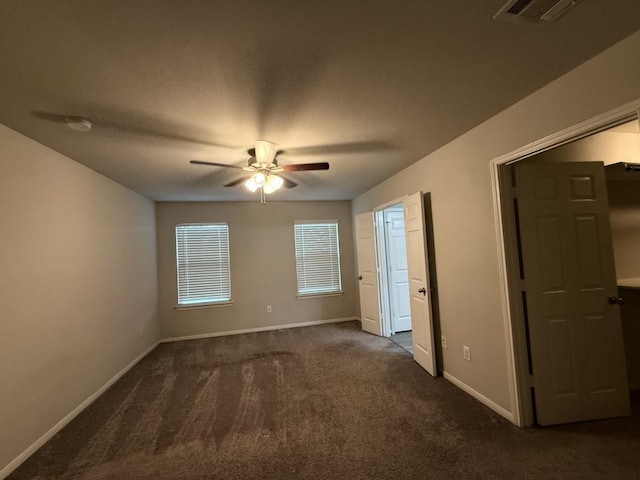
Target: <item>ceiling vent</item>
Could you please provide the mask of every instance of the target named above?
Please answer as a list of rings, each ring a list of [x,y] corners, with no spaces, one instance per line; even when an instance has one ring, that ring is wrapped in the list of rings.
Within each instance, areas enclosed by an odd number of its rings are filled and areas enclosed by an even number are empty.
[[[544,25],[552,23],[577,5],[582,0],[510,0],[494,17],[495,20],[523,23],[534,23]]]

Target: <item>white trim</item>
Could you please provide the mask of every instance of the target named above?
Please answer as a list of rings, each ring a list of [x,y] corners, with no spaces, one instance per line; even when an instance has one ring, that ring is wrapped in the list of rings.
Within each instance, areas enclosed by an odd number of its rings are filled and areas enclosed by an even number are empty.
[[[388,299],[389,294],[388,289],[387,261],[386,257],[387,253],[387,245],[385,239],[384,223],[383,219],[384,211],[388,208],[400,205],[404,214],[404,201],[410,196],[406,194],[377,206],[372,209],[374,226],[374,234],[375,240],[374,245],[376,253],[376,264],[378,272],[378,304],[380,324],[380,329],[382,337],[388,337],[392,335],[392,331],[391,318],[392,314]]]
[[[442,373],[444,378],[479,401],[486,406],[506,419],[513,423],[514,419],[513,414],[508,411],[491,400],[480,393],[457,378],[444,371]]]
[[[338,323],[357,320],[360,321],[360,318],[356,317],[347,317],[342,318],[319,320],[290,324],[286,324],[263,327],[250,328],[246,329],[219,332],[215,332],[177,337],[170,337],[161,339],[159,343],[165,343],[179,341],[199,339],[205,338],[225,336],[259,332],[285,329],[311,326],[323,324]]]
[[[499,166],[511,163],[589,135],[627,119],[638,118],[640,114],[640,99],[638,99],[573,126],[550,135],[494,159],[490,163],[490,175],[492,184],[494,219],[497,243],[500,279],[500,289],[505,331],[507,342],[508,379],[513,412],[513,423],[518,426],[523,425],[523,415],[518,388],[517,360],[515,354],[514,344],[515,340],[512,327],[511,307],[509,299],[509,287],[507,263],[504,240],[504,226],[502,220],[502,213],[501,194],[499,182]]]
[[[294,225],[300,224],[301,225],[310,224],[312,225],[319,224],[321,225],[331,223],[339,224],[339,220],[335,219],[330,219],[328,220],[294,220]]]
[[[501,156],[491,161],[492,171],[495,166],[521,159],[561,145],[584,137],[613,126],[626,120],[632,120],[638,116],[638,111],[640,108],[640,98],[627,104],[555,133]]]
[[[498,165],[492,162],[491,175],[492,188],[494,199],[493,204],[495,228],[496,228],[500,283],[500,294],[502,301],[502,313],[504,321],[504,330],[506,346],[507,366],[508,364],[507,375],[509,392],[512,410],[511,419],[515,425],[521,427],[523,424],[523,415],[521,411],[519,385],[517,381],[517,361],[515,355],[515,338],[513,330],[509,298],[507,262],[505,247],[504,229],[502,221],[502,212],[501,193],[499,187]]]
[[[157,341],[149,347],[109,380],[101,387],[81,403],[73,410],[63,418],[48,431],[1,470],[0,471],[0,480],[7,477],[41,447],[45,443],[63,428],[92,403],[110,387],[157,346],[161,342]]]
[[[375,246],[378,283],[379,314],[382,336],[388,337],[392,334],[391,315],[391,307],[388,300],[389,294],[387,256],[387,248],[384,219],[384,209],[373,210],[374,218],[374,224]]]
[[[410,195],[406,194],[394,200],[392,200],[381,205],[379,205],[373,208],[374,212],[387,209],[388,208],[399,204],[403,204],[403,201]]]
[[[224,302],[210,303],[203,303],[193,304],[189,305],[189,304],[176,305],[173,309],[180,311],[193,310],[213,308],[226,307],[233,305],[233,301],[222,301]]]
[[[341,291],[336,291],[323,293],[297,294],[296,293],[296,298],[299,299],[303,299],[318,298],[327,297],[340,296],[344,295],[344,290],[339,290]]]

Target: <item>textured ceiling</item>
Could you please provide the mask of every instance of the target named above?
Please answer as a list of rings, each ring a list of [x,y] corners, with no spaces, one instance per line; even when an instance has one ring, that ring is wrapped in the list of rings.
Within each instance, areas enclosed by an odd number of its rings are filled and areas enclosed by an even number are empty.
[[[273,194],[273,200],[351,199],[639,29],[640,13],[637,0],[584,0],[572,12],[548,27],[500,23],[491,19],[506,0],[350,0],[298,1],[94,0],[0,0],[0,122],[155,200],[256,200],[244,187],[225,188],[221,185],[237,177],[237,170],[191,165],[190,158],[244,166],[248,150],[258,138],[275,142],[287,152],[280,157],[280,164],[329,161],[330,171],[289,173],[301,186]],[[49,113],[87,117],[96,125],[91,133],[79,133],[41,117]]]

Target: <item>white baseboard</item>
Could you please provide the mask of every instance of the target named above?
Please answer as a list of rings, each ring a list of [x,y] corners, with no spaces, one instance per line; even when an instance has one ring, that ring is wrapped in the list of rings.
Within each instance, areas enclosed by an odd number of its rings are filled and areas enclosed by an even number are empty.
[[[514,423],[513,414],[480,393],[450,374],[443,371],[443,377],[488,407],[512,423]]]
[[[208,333],[184,336],[176,337],[161,338],[160,343],[162,343],[198,339],[214,337],[234,335],[275,330],[303,327],[324,324],[346,322],[348,321],[361,320],[357,317],[345,317],[347,318],[342,318],[322,320],[318,320],[291,324],[287,324],[270,326],[228,331]]]
[[[102,394],[128,371],[157,346],[160,342],[155,342],[114,376],[106,383],[68,414],[35,442],[8,464],[0,470],[0,480],[4,479],[8,476],[34,453],[45,443],[63,428]]]

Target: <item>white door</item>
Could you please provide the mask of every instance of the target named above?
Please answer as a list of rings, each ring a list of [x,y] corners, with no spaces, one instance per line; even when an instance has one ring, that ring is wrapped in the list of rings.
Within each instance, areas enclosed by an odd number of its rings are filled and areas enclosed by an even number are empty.
[[[362,329],[381,337],[382,333],[380,318],[379,298],[378,291],[378,278],[377,271],[373,212],[368,212],[356,216],[356,243],[358,270],[359,289],[361,312],[361,321]]]
[[[617,290],[608,209],[605,173],[602,162],[584,163],[516,164],[515,169],[525,295],[534,386],[535,407],[538,424],[545,425],[629,415],[629,402],[619,307],[616,303]]]
[[[388,210],[384,211],[385,232],[388,272],[388,277],[391,312],[391,325],[392,333],[407,331],[411,331],[411,317],[407,259],[405,231],[403,209],[399,210]]]
[[[403,202],[408,265],[411,315],[412,320],[414,359],[433,376],[437,376],[434,342],[427,259],[426,252],[426,235],[424,215],[424,209],[422,193],[418,192],[407,197]]]

